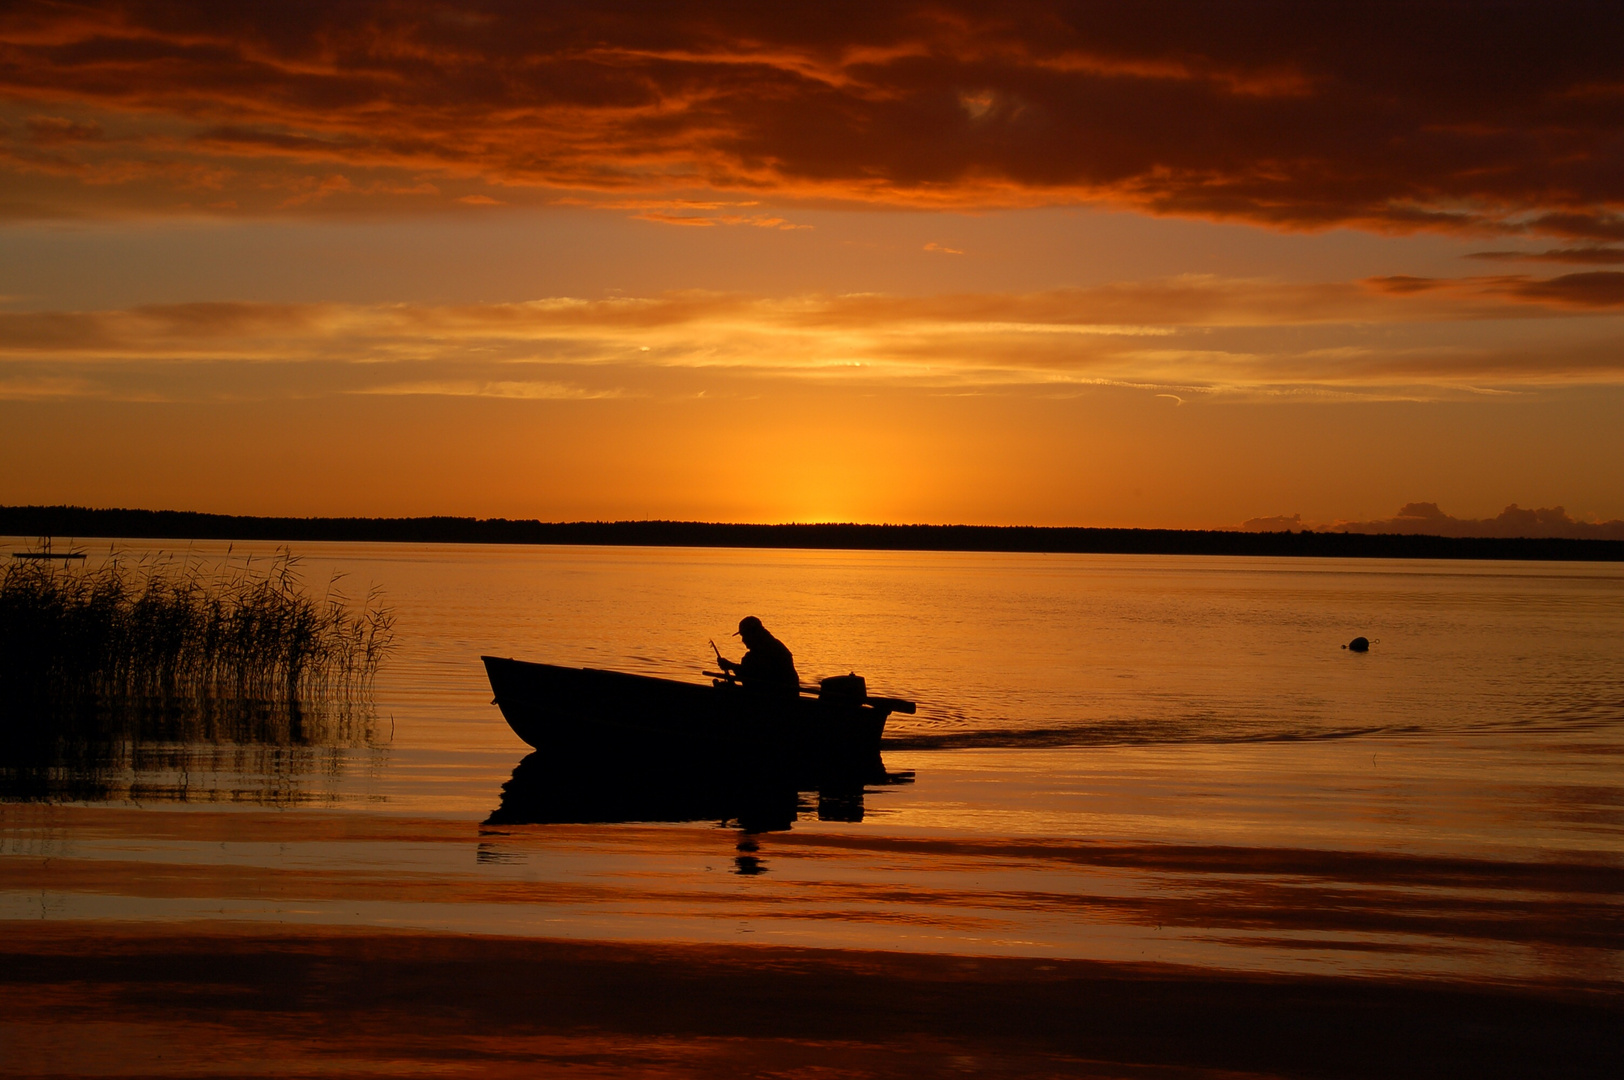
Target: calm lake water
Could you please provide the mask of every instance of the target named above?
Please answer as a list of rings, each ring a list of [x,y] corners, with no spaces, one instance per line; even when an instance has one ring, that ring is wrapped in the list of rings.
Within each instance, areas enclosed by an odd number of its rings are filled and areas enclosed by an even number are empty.
[[[758,943],[1162,962],[1234,970],[1412,976],[1618,989],[1624,965],[1624,565],[858,552],[297,544],[306,583],[360,597],[376,585],[396,614],[398,647],[378,676],[372,714],[291,740],[124,744],[103,766],[93,800],[73,785],[79,764],[58,764],[52,796],[0,802],[0,920],[353,925],[567,938]],[[792,829],[747,837],[729,823],[484,826],[526,748],[492,706],[481,653],[698,680],[743,614],[756,614],[793,649],[804,680],[857,670],[876,692],[917,700],[918,715],[890,718],[884,760],[901,782],[868,788],[858,805],[823,806],[810,792]],[[227,545],[119,541],[126,558],[170,551],[212,563]],[[230,557],[268,558],[277,546],[236,544]],[[614,762],[580,763],[612,789]],[[1339,647],[1358,634],[1375,642],[1364,656]]]

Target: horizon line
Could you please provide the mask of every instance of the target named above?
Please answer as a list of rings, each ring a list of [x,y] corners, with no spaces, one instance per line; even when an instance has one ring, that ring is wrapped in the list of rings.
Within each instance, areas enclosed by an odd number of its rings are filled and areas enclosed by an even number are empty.
[[[384,516],[307,516],[222,514],[199,511],[0,505],[0,534],[18,537],[172,540],[452,543],[473,544],[759,548],[772,549],[957,551],[1044,554],[1133,554],[1322,557],[1624,561],[1624,540],[1598,538],[1459,536],[1309,530],[1252,532],[1235,529],[1177,529],[1150,527],[825,522],[749,523],[647,519],[557,521],[452,515]]]

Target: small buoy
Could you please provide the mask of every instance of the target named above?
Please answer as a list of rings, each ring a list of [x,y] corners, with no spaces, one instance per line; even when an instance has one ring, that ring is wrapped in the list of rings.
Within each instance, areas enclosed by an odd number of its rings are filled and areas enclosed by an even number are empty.
[[[1351,642],[1341,647],[1351,651],[1363,653],[1368,651],[1370,644],[1369,640],[1363,636],[1355,637]]]

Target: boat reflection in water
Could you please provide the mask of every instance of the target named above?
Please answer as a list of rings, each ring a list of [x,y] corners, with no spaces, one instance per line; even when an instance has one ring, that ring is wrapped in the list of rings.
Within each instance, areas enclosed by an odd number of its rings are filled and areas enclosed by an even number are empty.
[[[742,770],[731,774],[639,757],[594,767],[537,751],[523,758],[502,788],[500,803],[486,821],[488,825],[712,822],[735,825],[747,834],[787,830],[799,819],[813,817],[820,821],[862,822],[866,787],[859,782],[803,791],[779,772]],[[912,782],[912,773],[882,773],[869,779],[868,787]]]

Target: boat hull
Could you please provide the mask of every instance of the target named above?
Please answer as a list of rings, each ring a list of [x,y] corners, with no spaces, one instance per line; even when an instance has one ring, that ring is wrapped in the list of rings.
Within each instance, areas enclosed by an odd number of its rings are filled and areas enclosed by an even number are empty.
[[[879,745],[889,710],[882,705],[808,697],[765,697],[726,683],[706,685],[597,669],[572,668],[486,656],[484,661],[498,705],[514,733],[546,757],[613,771],[678,773],[694,781],[736,781],[744,775],[809,789],[884,779]]]

